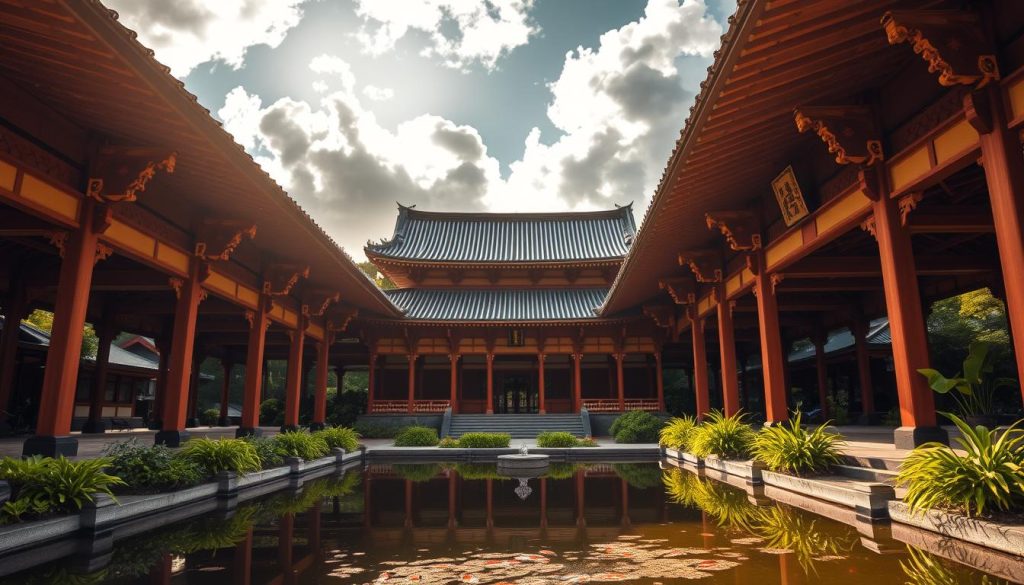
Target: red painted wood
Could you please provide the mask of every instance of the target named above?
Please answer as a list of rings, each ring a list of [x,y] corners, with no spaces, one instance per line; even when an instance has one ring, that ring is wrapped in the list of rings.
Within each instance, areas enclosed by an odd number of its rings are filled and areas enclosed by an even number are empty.
[[[581,369],[582,353],[572,353],[573,369],[573,412],[580,412],[582,405],[581,378]]]
[[[190,391],[190,384],[193,365],[195,334],[199,306],[203,293],[198,277],[198,262],[193,262],[190,271],[190,277],[184,281],[180,289],[175,311],[170,358],[168,366],[168,384],[164,399],[162,418],[162,430],[167,431],[184,430],[188,413]]]
[[[767,422],[780,422],[788,419],[784,366],[785,366],[781,338],[777,299],[768,275],[762,268],[756,276],[754,289],[757,301],[760,343],[761,347],[762,367]],[[763,254],[761,254],[758,262],[759,266],[764,266]]]
[[[376,353],[371,353],[368,362],[368,412],[373,412],[376,390],[376,379],[377,361],[378,357]]]
[[[738,380],[738,374],[735,349],[735,336],[732,312],[725,294],[724,285],[719,285],[719,302],[717,308],[717,317],[721,370],[720,375],[723,394],[723,407],[726,415],[732,415],[740,411]]]
[[[493,414],[493,363],[495,358],[495,354],[489,352],[486,356],[486,414]]]
[[[459,355],[455,353],[449,354],[450,360],[450,403],[454,413],[457,413],[457,407],[458,401],[457,397],[458,381],[458,367]]]
[[[304,371],[303,364],[303,356],[305,335],[303,329],[297,329],[290,332],[292,338],[289,348],[286,388],[285,418],[284,422],[285,426],[298,426],[301,394]]]
[[[691,337],[694,366],[694,372],[693,376],[696,401],[696,415],[698,419],[702,419],[710,409],[708,382],[707,360],[705,340],[704,318],[691,319]]]
[[[259,308],[251,313],[252,317],[248,338],[242,417],[240,427],[244,429],[254,429],[260,426],[259,415],[264,372],[264,353],[266,338],[266,329],[269,322],[269,317],[266,310],[267,300],[261,297],[259,301]]]
[[[544,415],[547,411],[545,384],[545,365],[546,355],[539,352],[538,357],[538,384],[539,406],[539,413]]]
[[[621,353],[617,353],[613,355],[616,365],[616,383],[618,407],[620,412],[625,410],[625,398],[624,393],[625,389],[624,384],[624,374],[623,365],[625,354]]]
[[[660,351],[654,353],[656,365],[656,387],[658,407],[659,411],[664,411],[665,409],[663,372],[662,365],[662,355]]]
[[[407,412],[411,413],[414,412],[416,380],[416,361],[418,356],[415,354],[407,354],[408,368],[408,385],[407,408]]]
[[[115,334],[115,330],[110,311],[105,310],[97,329],[98,346],[93,374],[92,389],[88,419],[97,426],[102,417],[102,410],[104,402],[109,366],[110,345]]]

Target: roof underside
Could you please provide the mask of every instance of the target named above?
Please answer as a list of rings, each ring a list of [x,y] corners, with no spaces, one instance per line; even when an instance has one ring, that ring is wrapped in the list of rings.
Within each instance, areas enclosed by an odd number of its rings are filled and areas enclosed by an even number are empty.
[[[630,205],[608,211],[590,212],[505,214],[424,212],[401,206],[392,239],[381,244],[366,247],[369,256],[419,261],[475,263],[504,262],[557,262],[620,259],[627,253],[636,231]]]
[[[386,291],[392,301],[406,311],[406,318],[414,320],[501,322],[540,321],[571,321],[596,319],[595,310],[604,298],[608,288],[570,288],[548,289],[525,288],[509,289],[421,289],[417,288]]]

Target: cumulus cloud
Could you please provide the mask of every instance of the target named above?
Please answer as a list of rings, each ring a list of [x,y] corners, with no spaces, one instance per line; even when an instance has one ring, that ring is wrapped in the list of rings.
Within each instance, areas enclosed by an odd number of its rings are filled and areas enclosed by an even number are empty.
[[[390,88],[384,88],[371,85],[367,85],[363,90],[363,95],[372,101],[386,101],[391,100],[394,96],[394,91]]]
[[[302,13],[300,5],[303,0],[220,0],[213,2],[201,0],[150,1],[130,0],[105,0],[105,4],[119,12],[121,22],[138,33],[141,42],[155,51],[158,59],[170,68],[174,76],[183,77],[198,65],[211,60],[220,59],[236,69],[242,66],[246,50],[251,46],[263,44],[275,47],[281,43],[289,30],[301,21]]]
[[[493,69],[500,57],[524,44],[540,30],[528,17],[534,0],[491,0],[484,2],[457,0],[356,0],[356,12],[365,22],[356,36],[369,54],[378,55],[392,50],[398,41],[411,32],[418,31],[426,35],[429,44],[421,51],[425,56],[437,56],[448,66],[461,70],[477,62],[487,69]]]

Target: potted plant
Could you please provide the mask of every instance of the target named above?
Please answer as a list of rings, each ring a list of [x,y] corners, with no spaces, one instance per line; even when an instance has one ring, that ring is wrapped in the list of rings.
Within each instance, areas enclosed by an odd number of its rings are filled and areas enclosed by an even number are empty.
[[[1004,387],[1015,387],[1018,381],[1008,378],[999,378],[994,376],[995,365],[990,343],[985,342],[973,342],[970,346],[961,371],[951,377],[947,377],[936,370],[929,368],[922,368],[917,371],[927,378],[930,388],[937,393],[951,395],[970,426],[980,425],[992,428],[995,424],[994,411],[994,397],[997,390]]]

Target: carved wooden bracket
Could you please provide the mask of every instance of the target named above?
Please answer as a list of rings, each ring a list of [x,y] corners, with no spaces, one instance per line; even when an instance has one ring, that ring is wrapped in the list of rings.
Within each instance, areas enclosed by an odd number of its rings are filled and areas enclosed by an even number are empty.
[[[163,171],[169,174],[174,172],[177,153],[173,152],[169,153],[150,148],[104,147],[99,152],[93,164],[86,192],[87,196],[101,203],[132,202],[136,200],[139,193],[145,191],[147,185],[154,177],[157,171]]]
[[[170,287],[174,290],[175,296],[178,300],[181,298],[182,291],[185,284],[185,280],[177,277],[170,277],[168,280]],[[208,291],[200,289],[200,291],[198,300],[200,303],[204,301],[208,298]]]
[[[653,320],[656,326],[664,328],[674,329],[676,322],[674,308],[670,305],[642,305],[642,313]]]
[[[323,316],[330,305],[340,300],[340,293],[336,291],[331,291],[315,290],[307,293],[303,306],[307,314],[318,317]]]
[[[775,294],[778,286],[785,278],[785,275],[780,273],[773,273],[769,276],[772,293]]]
[[[702,283],[719,282],[723,279],[720,257],[716,252],[700,250],[702,251],[681,251],[678,256],[678,261],[681,266],[688,266],[693,273],[697,281]]]
[[[872,201],[878,201],[882,195],[881,190],[879,186],[877,173],[873,170],[867,170],[862,167],[857,174],[857,184],[861,191]]]
[[[873,238],[877,239],[876,222],[873,215],[867,218],[860,224],[860,228],[864,231],[870,234]]]
[[[195,255],[205,261],[227,261],[245,236],[252,240],[256,234],[256,225],[250,222],[235,220],[206,220],[200,227],[195,249]]]
[[[750,251],[762,248],[762,242],[756,217],[752,213],[745,211],[713,211],[705,214],[705,218],[708,229],[718,229],[725,238],[730,247],[734,251]]]
[[[113,254],[114,250],[109,246],[100,242],[96,243],[96,250],[94,260],[94,265],[98,264],[99,262],[108,258]]]
[[[667,277],[659,281],[659,288],[666,291],[672,298],[675,303],[679,305],[696,303],[695,290],[695,284],[692,279],[680,277]]]
[[[448,271],[448,277],[452,282],[452,283],[457,285],[461,283],[465,275],[464,270],[460,269],[452,269]]]
[[[263,286],[263,294],[273,297],[285,296],[289,294],[300,278],[308,278],[309,274],[309,267],[296,265],[277,265],[271,267],[267,272],[267,276]]]
[[[329,331],[337,331],[342,332],[346,331],[351,322],[358,314],[358,309],[354,307],[345,306],[334,309],[328,319],[328,325],[327,327]]]
[[[900,198],[898,202],[898,206],[900,217],[901,225],[906,227],[908,223],[908,217],[911,211],[915,209],[923,198],[923,192],[912,192]]]
[[[989,134],[994,128],[992,117],[991,103],[984,92],[970,92],[963,96],[962,103],[966,119],[979,134]]]
[[[978,15],[972,12],[955,10],[903,10],[886,12],[880,20],[891,45],[907,42],[911,43],[914,53],[920,55],[928,64],[929,73],[939,73],[939,83],[944,86],[971,85],[979,89],[1000,78],[997,62]]]
[[[800,107],[793,112],[797,129],[801,134],[812,129],[826,145],[829,153],[835,155],[835,162],[839,164],[861,164],[868,166],[884,159],[882,143],[877,134],[872,114],[869,108],[860,106],[841,106],[837,107]]]
[[[69,232],[62,230],[55,230],[48,233],[47,237],[51,245],[57,248],[60,257],[64,259],[67,240],[69,236]]]

